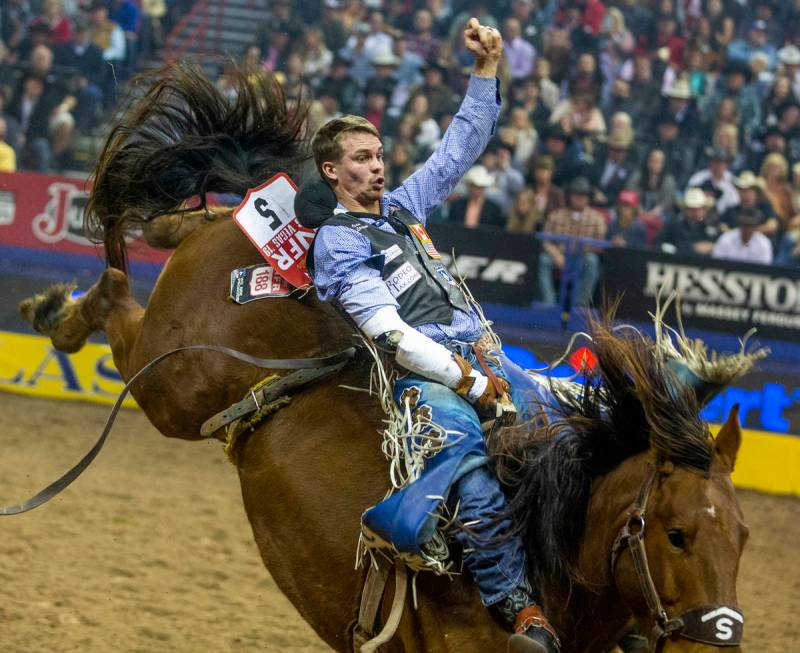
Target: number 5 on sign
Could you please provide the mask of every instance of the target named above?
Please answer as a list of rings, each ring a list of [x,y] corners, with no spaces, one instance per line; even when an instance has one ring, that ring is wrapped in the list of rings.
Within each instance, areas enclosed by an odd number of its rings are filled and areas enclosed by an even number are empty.
[[[294,199],[297,187],[285,173],[279,173],[257,188],[250,189],[242,202],[234,211],[234,220],[278,274],[294,287],[303,287],[310,284],[311,280],[306,271],[306,255],[314,235],[314,231],[300,225],[294,215]]]

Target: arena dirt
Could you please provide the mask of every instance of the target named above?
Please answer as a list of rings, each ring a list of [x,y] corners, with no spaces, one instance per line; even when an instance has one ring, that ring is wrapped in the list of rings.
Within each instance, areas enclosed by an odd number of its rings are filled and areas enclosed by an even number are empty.
[[[261,564],[240,500],[237,476],[222,454],[220,443],[171,441],[159,435],[138,411],[123,411],[104,451],[84,475],[58,499],[28,514],[0,519],[0,649],[6,653],[127,652],[274,652],[309,653],[327,650],[281,594]],[[740,573],[739,598],[747,616],[746,650],[768,653],[800,652],[800,554],[800,500],[742,492],[740,499],[752,532]],[[95,405],[44,400],[0,393],[0,504],[16,503],[57,477],[88,450],[103,424],[109,409]]]

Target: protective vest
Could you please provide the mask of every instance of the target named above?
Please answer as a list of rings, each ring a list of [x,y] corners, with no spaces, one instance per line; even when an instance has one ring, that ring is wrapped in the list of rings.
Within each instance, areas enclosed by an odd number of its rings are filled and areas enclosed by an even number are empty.
[[[387,220],[397,233],[384,231],[357,218],[364,217],[379,219],[383,217],[364,213],[344,213],[336,214],[324,221],[323,225],[347,227],[359,232],[370,240],[372,256],[364,262],[379,271],[389,290],[400,306],[398,313],[405,322],[413,326],[429,323],[452,324],[454,308],[470,313],[469,306],[455,279],[448,272],[423,225],[408,210],[400,209],[393,212]],[[313,278],[314,245],[313,241],[307,257],[309,272]]]

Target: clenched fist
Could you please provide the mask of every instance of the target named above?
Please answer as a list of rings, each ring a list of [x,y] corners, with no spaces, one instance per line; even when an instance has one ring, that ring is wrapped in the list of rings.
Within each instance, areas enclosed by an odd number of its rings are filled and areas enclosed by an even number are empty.
[[[476,17],[471,17],[464,31],[465,46],[475,55],[476,60],[474,74],[483,77],[495,77],[498,63],[502,54],[503,41],[500,32],[494,28],[481,25]]]

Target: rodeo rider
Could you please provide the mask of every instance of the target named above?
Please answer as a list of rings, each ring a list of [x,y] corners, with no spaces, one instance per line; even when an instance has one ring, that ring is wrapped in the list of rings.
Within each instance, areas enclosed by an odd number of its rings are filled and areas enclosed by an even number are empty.
[[[345,311],[367,337],[395,352],[397,363],[410,372],[395,381],[394,396],[399,405],[404,391],[411,391],[418,406],[428,406],[434,423],[460,435],[428,460],[421,477],[363,514],[363,525],[402,551],[419,554],[432,531],[438,496],[459,503],[458,517],[463,523],[480,522],[483,526],[478,536],[460,529],[456,536],[466,552],[463,560],[477,582],[484,605],[494,606],[514,631],[509,642],[510,650],[522,653],[557,653],[559,641],[536,601],[526,573],[526,556],[519,536],[490,541],[511,527],[507,520],[497,518],[507,506],[499,482],[489,469],[479,416],[495,416],[498,401],[513,413],[509,395],[513,386],[519,404],[519,389],[530,383],[522,372],[500,353],[493,352],[479,361],[474,346],[483,333],[483,323],[443,264],[424,228],[427,215],[443,201],[485,148],[494,130],[500,110],[499,85],[496,74],[503,43],[498,31],[471,18],[464,32],[465,44],[477,59],[464,100],[439,146],[426,163],[395,190],[385,192],[384,151],[377,129],[364,118],[350,115],[331,120],[318,130],[311,145],[321,179],[304,186],[296,198],[296,212],[301,223],[319,228],[307,262],[320,298]]]

